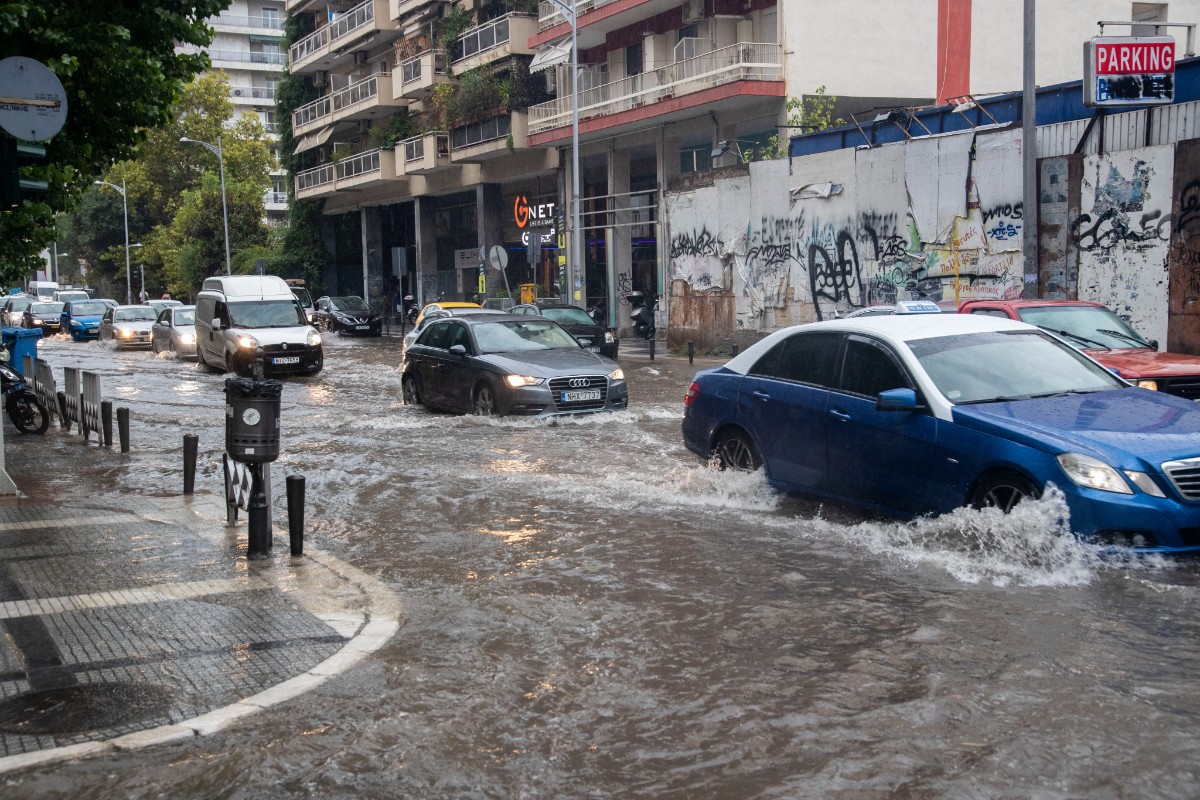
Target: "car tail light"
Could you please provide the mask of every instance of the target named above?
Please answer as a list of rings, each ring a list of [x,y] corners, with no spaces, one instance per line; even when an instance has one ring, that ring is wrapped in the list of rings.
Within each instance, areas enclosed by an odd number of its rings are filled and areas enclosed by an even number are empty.
[[[700,389],[696,382],[692,382],[687,390],[685,394],[684,401],[685,407],[690,407],[693,400],[699,393]]]

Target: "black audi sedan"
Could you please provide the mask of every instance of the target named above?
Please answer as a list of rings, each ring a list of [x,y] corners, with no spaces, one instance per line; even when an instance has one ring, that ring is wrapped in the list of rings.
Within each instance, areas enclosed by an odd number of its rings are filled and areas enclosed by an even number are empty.
[[[587,312],[576,306],[558,302],[538,301],[539,302],[514,306],[508,313],[522,315],[541,316],[555,321],[570,333],[579,343],[581,347],[614,360],[618,356],[619,340],[610,330],[597,324]]]
[[[360,296],[340,296],[336,297],[324,296],[315,301],[313,324],[320,330],[349,335],[382,336],[382,319],[380,315],[372,311],[366,302]]]
[[[468,316],[439,318],[429,323],[406,353],[401,377],[405,405],[423,405],[453,412],[485,415],[552,416],[624,409],[628,404],[628,390],[622,369],[614,361],[580,347],[575,338],[554,321],[540,316],[480,313]]]

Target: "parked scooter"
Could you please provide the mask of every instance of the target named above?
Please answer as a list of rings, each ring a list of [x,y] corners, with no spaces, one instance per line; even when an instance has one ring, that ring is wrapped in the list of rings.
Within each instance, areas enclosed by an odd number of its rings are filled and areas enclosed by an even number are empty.
[[[419,309],[412,295],[406,295],[403,299],[404,314],[410,326],[415,326],[419,313]]]
[[[605,298],[601,297],[589,312],[596,325],[607,328],[608,326],[608,315],[607,302]]]
[[[647,340],[654,339],[656,331],[655,316],[658,306],[658,299],[656,295],[649,298],[641,291],[633,291],[628,296],[631,306],[631,319],[633,323],[635,335]]]
[[[4,398],[5,409],[16,427],[24,433],[44,434],[49,427],[50,415],[45,407],[25,382],[24,377],[10,365],[11,354],[7,347],[0,347],[0,391]]]

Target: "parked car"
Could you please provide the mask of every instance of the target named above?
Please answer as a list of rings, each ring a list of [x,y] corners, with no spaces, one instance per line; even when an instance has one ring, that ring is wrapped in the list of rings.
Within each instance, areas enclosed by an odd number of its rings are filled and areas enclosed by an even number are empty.
[[[409,350],[401,373],[405,404],[419,404],[461,413],[537,416],[547,416],[622,409],[628,406],[628,392],[623,372],[615,362],[580,348],[574,338],[554,321],[542,318],[496,313],[482,313],[433,319]]]
[[[6,297],[0,309],[3,319],[3,324],[7,326],[22,327],[24,319],[24,313],[34,301],[35,298],[25,295],[14,295]]]
[[[382,332],[382,317],[372,311],[364,300],[358,296],[341,296],[335,297],[323,296],[316,301],[314,308],[314,323],[318,329],[347,335],[380,336]]]
[[[967,301],[959,307],[959,313],[1004,317],[1030,323],[1061,337],[1122,377],[1144,388],[1166,392],[1193,400],[1200,400],[1200,357],[1158,351],[1158,343],[1146,340],[1124,320],[1102,304],[1082,301],[1021,300],[997,301]]]
[[[682,434],[686,446],[705,460],[713,456],[726,468],[764,469],[769,482],[780,489],[908,517],[944,513],[965,505],[1010,509],[1025,497],[1037,497],[1052,483],[1064,493],[1072,531],[1092,541],[1149,551],[1200,552],[1200,406],[1182,398],[1134,387],[1056,337],[1026,323],[976,315],[883,315],[814,323],[779,330],[720,367],[699,371],[686,394]]]
[[[196,357],[195,306],[178,304],[174,306],[168,306],[160,311],[151,328],[151,347],[154,353],[167,352],[175,353],[182,357]]]
[[[143,305],[121,305],[114,308],[107,309],[101,321],[99,337],[101,341],[110,340],[116,343],[117,348],[151,347],[151,330],[156,314],[153,308]]]
[[[172,299],[152,299],[144,302],[144,304],[154,309],[156,313],[160,312],[164,309],[170,307],[177,307],[185,305],[180,301]]]
[[[61,330],[61,315],[65,303],[54,301],[33,301],[23,313],[23,321],[21,327],[38,329],[42,331],[43,338],[58,334]]]
[[[60,318],[61,329],[70,334],[73,340],[78,341],[93,339],[98,339],[100,324],[108,306],[99,300],[73,300],[65,303]]]
[[[558,323],[574,336],[583,348],[610,358],[616,358],[618,354],[619,341],[610,330],[597,324],[585,310],[576,306],[554,301],[541,301],[534,303],[514,306],[510,313],[545,317]]]

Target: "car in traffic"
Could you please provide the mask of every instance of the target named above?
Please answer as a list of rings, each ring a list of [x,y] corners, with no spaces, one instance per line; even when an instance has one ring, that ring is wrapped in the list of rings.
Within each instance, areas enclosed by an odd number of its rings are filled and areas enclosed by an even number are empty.
[[[23,326],[24,318],[24,313],[36,299],[27,295],[13,295],[5,298],[0,310],[3,318],[3,325],[17,327]]]
[[[517,305],[512,308],[510,313],[545,317],[558,323],[576,338],[581,347],[609,358],[618,358],[619,339],[607,328],[596,324],[595,320],[583,309],[577,306],[551,301],[539,301],[535,303]]]
[[[145,305],[120,305],[106,310],[102,318],[99,330],[99,340],[104,341],[113,341],[118,349],[122,349],[151,346],[151,328],[156,317],[154,309]]]
[[[194,358],[197,354],[195,324],[195,306],[179,304],[161,309],[151,328],[151,348],[154,353],[168,352],[175,353],[179,356]]]
[[[405,333],[402,344],[402,353],[406,352],[432,320],[453,316],[465,316],[483,313],[503,313],[471,304],[465,304],[461,307],[455,305],[445,308],[436,309],[427,314],[419,316],[417,324],[410,330]]]
[[[171,299],[151,299],[144,302],[143,304],[149,306],[154,309],[156,313],[160,312],[164,309],[170,307],[176,307],[184,305],[182,301]]]
[[[108,307],[101,300],[67,300],[60,316],[60,328],[69,334],[73,340],[80,341],[98,339],[100,324]]]
[[[286,284],[297,300],[304,312],[308,323],[315,324],[315,310],[311,295],[306,286],[306,281],[302,279],[285,279]]]
[[[480,304],[472,302],[454,301],[439,301],[428,303],[422,308],[414,321],[414,329],[420,326],[426,315],[433,314],[442,311],[468,308],[479,309],[483,307]]]
[[[433,319],[408,350],[402,373],[402,389],[406,406],[419,404],[453,412],[484,415],[549,416],[618,410],[628,407],[628,390],[623,371],[614,361],[582,349],[567,331],[550,319],[492,312]]]
[[[59,290],[54,293],[53,299],[64,303],[77,300],[86,300],[90,299],[90,295],[88,291],[81,289],[68,288]]]
[[[23,319],[21,327],[41,330],[43,338],[58,334],[61,330],[61,315],[65,303],[54,301],[34,301],[23,311]]]
[[[686,394],[682,434],[687,448],[727,468],[764,469],[768,482],[779,489],[905,517],[945,513],[964,506],[1011,508],[1024,498],[1040,496],[1052,483],[1065,497],[1071,530],[1083,539],[1143,551],[1200,552],[1200,405],[1178,397],[1134,387],[1062,340],[1026,323],[978,315],[912,314],[833,320],[791,327],[773,333],[722,366],[698,371]]]
[[[1143,388],[1161,391],[1192,400],[1200,400],[1200,356],[1158,351],[1158,343],[1145,339],[1126,321],[1102,304],[1084,301],[1022,300],[992,301],[977,300],[964,302],[959,308],[959,313],[1016,319],[1032,324],[1061,337],[1122,377]]]
[[[382,317],[371,310],[367,303],[360,296],[322,296],[315,302],[313,316],[315,326],[320,330],[347,335],[382,336]]]

